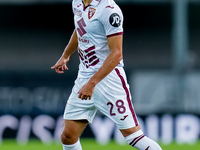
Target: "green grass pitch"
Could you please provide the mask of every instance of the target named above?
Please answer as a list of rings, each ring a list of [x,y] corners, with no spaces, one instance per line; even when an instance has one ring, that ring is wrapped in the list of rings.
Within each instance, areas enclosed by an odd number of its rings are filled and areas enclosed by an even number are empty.
[[[11,140],[4,140],[0,145],[0,150],[62,150],[62,146],[61,143],[46,144],[46,145],[37,140],[31,140],[25,145],[20,145],[15,142],[17,141]],[[135,149],[133,148],[128,145],[119,145],[117,144],[113,141],[106,145],[100,145],[97,143],[96,143],[94,139],[82,139],[81,141],[83,149],[84,150],[123,150],[131,150]],[[166,145],[160,144],[163,150],[200,150],[200,142],[195,143],[197,144],[189,145],[187,144],[179,145],[175,143],[169,144],[171,145]]]

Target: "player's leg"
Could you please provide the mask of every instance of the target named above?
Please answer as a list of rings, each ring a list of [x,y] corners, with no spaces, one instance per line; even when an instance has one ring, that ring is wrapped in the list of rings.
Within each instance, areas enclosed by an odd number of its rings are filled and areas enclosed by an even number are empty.
[[[156,142],[144,135],[142,131],[139,126],[135,126],[137,127],[133,127],[128,129],[122,129],[120,130],[122,134],[125,138],[129,145],[131,145],[133,147],[137,148],[139,150],[162,150],[161,148]]]
[[[88,121],[86,120],[79,120],[75,121],[71,120],[64,120],[64,124],[63,129],[61,135],[61,140],[63,144],[63,150],[82,150],[81,144],[80,143],[79,138],[84,130],[88,123]]]
[[[127,142],[132,146],[140,150],[161,150],[160,146],[157,143],[150,139],[145,136],[140,128],[138,120],[134,110],[129,89],[129,86],[127,82],[125,73],[123,69],[124,68],[117,68],[114,70],[107,76],[95,87],[98,92],[93,94],[95,97],[97,99],[101,98],[101,100],[97,100],[95,102],[96,107],[103,113],[108,117],[114,121],[119,129],[124,136]],[[99,95],[97,94],[100,93]]]
[[[63,130],[61,134],[61,138],[63,145],[63,149],[66,150],[82,150],[79,140],[79,138],[86,126],[87,126],[88,122],[91,123],[95,115],[97,110],[96,109],[94,106],[94,101],[93,99],[91,100],[84,101],[78,98],[78,92],[81,87],[89,80],[87,79],[80,79],[78,77],[73,88],[70,96],[67,102],[63,117],[64,121],[64,125]]]

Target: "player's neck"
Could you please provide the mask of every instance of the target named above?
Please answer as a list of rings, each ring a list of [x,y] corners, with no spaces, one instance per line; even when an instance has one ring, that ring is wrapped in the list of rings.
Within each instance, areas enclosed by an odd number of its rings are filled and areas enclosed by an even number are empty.
[[[92,1],[93,0],[82,0],[85,6],[88,6]]]

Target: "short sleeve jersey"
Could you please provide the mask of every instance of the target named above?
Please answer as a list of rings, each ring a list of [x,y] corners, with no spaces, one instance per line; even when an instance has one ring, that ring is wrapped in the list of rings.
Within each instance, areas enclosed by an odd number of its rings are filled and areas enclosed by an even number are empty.
[[[78,52],[80,60],[79,70],[78,77],[87,77],[95,73],[102,65],[104,61],[110,53],[109,46],[108,48],[107,38],[117,35],[123,34],[123,15],[120,9],[116,3],[112,0],[93,0],[89,5],[85,7],[82,0],[73,0],[72,4],[74,16],[74,23],[78,38]],[[123,67],[123,60],[121,60],[118,66]]]

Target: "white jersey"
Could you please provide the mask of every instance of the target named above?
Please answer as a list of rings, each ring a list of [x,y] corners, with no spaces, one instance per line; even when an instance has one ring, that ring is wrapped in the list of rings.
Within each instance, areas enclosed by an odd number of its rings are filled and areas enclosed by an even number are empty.
[[[112,0],[93,0],[86,8],[81,0],[73,0],[72,4],[74,16],[74,23],[78,38],[78,51],[80,59],[79,71],[78,76],[83,78],[86,77],[86,78],[94,74],[102,65],[104,61],[110,53],[108,46],[107,39],[108,37],[123,34],[123,15],[120,9],[116,3]],[[121,60],[117,67],[123,67],[123,60]]]

